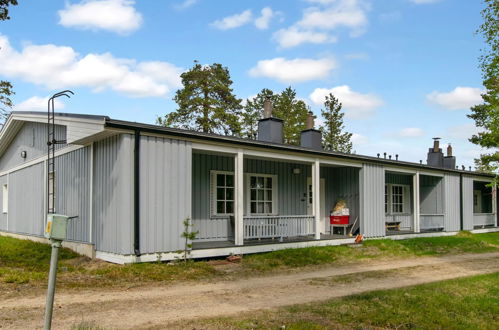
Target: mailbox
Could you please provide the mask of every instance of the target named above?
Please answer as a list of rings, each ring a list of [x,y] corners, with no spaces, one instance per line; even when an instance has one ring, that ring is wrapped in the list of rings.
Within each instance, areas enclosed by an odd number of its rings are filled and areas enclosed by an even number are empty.
[[[68,216],[56,214],[48,214],[47,218],[47,222],[45,230],[45,237],[49,239],[60,240],[65,240],[67,233],[67,225],[69,220]]]

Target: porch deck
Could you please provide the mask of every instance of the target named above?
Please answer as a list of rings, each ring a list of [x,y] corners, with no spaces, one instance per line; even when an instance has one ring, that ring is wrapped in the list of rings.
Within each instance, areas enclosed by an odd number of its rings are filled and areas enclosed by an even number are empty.
[[[271,244],[279,244],[312,241],[316,241],[313,237],[309,236],[300,236],[296,237],[283,238],[281,241],[279,238],[252,239],[244,240],[244,246],[251,246]],[[193,250],[231,247],[235,246],[233,241],[201,241],[197,242],[193,242]],[[342,235],[321,234],[321,240],[344,239],[350,237]]]

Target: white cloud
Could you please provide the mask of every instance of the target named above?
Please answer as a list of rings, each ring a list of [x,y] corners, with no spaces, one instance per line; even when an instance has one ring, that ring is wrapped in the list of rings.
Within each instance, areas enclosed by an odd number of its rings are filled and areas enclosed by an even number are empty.
[[[311,2],[319,3],[326,6],[325,8],[315,7],[310,7],[305,10],[302,18],[297,24],[297,25],[307,29],[317,29],[332,30],[341,27],[345,27],[351,29],[351,36],[358,36],[365,32],[368,23],[367,14],[368,7],[363,0],[338,0],[334,1],[320,0],[318,1],[308,1]]]
[[[272,59],[259,61],[256,66],[249,71],[250,76],[257,77],[265,77],[277,80],[283,83],[295,83],[318,79],[322,79],[328,76],[332,70],[337,66],[335,62],[332,58],[312,59],[297,58],[289,60],[281,57]]]
[[[128,0],[87,0],[76,4],[66,4],[65,9],[58,11],[60,19],[58,23],[66,27],[71,27],[89,30],[105,30],[115,32],[121,34],[128,34],[138,29],[142,23],[142,15],[133,8],[134,1]]]
[[[354,145],[354,146],[358,146],[367,144],[369,141],[369,139],[365,136],[357,133],[353,133],[351,139],[351,140]]]
[[[241,13],[226,17],[220,20],[217,20],[210,24],[218,29],[222,30],[226,30],[236,28],[249,23],[252,19],[252,14],[251,10],[246,10],[242,12]]]
[[[337,41],[337,37],[331,36],[327,33],[323,32],[319,32],[308,30],[302,30],[293,26],[286,29],[281,29],[274,33],[273,39],[276,40],[280,47],[284,48],[288,48],[297,46],[304,43],[322,44],[327,43],[333,43]]]
[[[408,128],[404,128],[398,131],[395,135],[399,137],[406,138],[422,137],[425,133],[421,128],[417,128],[412,127]]]
[[[348,85],[343,85],[328,89],[324,88],[316,88],[309,96],[313,103],[317,105],[323,105],[325,100],[325,95],[333,94],[342,103],[347,118],[356,119],[363,119],[372,115],[375,109],[383,105],[383,102],[381,98],[372,94],[364,94],[353,91]]]
[[[466,87],[462,87],[458,86],[453,90],[449,92],[442,92],[434,91],[426,96],[427,99],[430,103],[435,104],[443,108],[450,110],[456,110],[467,109],[475,105],[479,104],[483,102],[481,96],[482,90],[478,88]]]
[[[42,97],[34,96],[25,100],[20,103],[15,105],[13,109],[15,111],[47,111],[49,97]],[[65,104],[58,99],[54,99],[55,110],[58,111],[64,108]]]
[[[256,19],[254,23],[257,28],[263,30],[268,28],[271,20],[275,15],[273,11],[270,7],[266,7],[261,10],[261,16]]]
[[[132,59],[115,58],[111,53],[96,54],[90,53],[83,56],[70,47],[50,44],[44,45],[27,45],[20,52],[11,47],[7,37],[0,35],[0,64],[0,75],[16,78],[52,89],[76,87],[87,87],[95,91],[112,90],[124,93],[131,97],[165,96],[170,89],[180,87],[180,77],[181,69],[167,62],[138,62]]]
[[[417,4],[430,4],[435,3],[440,1],[442,0],[410,0],[412,3]]]
[[[180,3],[174,6],[177,10],[183,10],[188,8],[194,5],[199,1],[197,0],[185,0]]]

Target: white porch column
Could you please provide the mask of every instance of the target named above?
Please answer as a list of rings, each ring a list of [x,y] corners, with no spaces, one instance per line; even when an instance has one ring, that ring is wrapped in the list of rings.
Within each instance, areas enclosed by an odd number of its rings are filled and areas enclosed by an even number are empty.
[[[413,215],[414,221],[413,228],[415,233],[419,233],[420,231],[420,179],[419,172],[416,172],[413,177],[413,200],[414,208]]]
[[[234,229],[235,245],[239,246],[243,245],[244,235],[244,226],[243,222],[244,206],[244,184],[243,161],[244,158],[242,149],[238,151],[235,157],[234,171],[235,185],[234,218],[235,229]]]
[[[494,184],[491,189],[492,189],[492,212],[495,214],[497,214],[497,186],[495,182]]]
[[[320,171],[320,163],[318,159],[316,159],[312,166],[312,196],[313,210],[315,226],[314,225],[315,231],[315,239],[320,239],[321,232],[320,229]]]

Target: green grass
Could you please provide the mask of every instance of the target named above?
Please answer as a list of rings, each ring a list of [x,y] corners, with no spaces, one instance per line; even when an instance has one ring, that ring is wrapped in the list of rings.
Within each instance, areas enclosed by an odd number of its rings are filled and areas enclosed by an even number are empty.
[[[377,291],[321,302],[289,307],[267,312],[250,313],[234,318],[216,318],[180,324],[181,327],[190,328],[256,329],[329,329],[333,328],[370,329],[388,328],[393,329],[499,329],[499,273],[438,282],[400,289]]]
[[[364,259],[405,258],[421,256],[499,251],[499,233],[473,234],[463,232],[458,235],[446,237],[420,238],[396,241],[386,239],[365,241],[363,245],[316,247],[284,250],[244,256],[242,263],[226,269],[218,267],[207,261],[200,261],[184,263],[150,263],[126,265],[116,265],[88,259],[66,249],[60,251],[58,282],[59,287],[135,286],[150,283],[170,283],[180,281],[206,280],[228,278],[235,278],[274,271],[280,271],[320,265],[354,263]],[[46,285],[51,249],[49,245],[6,237],[0,237],[0,286],[25,286],[42,288]]]

